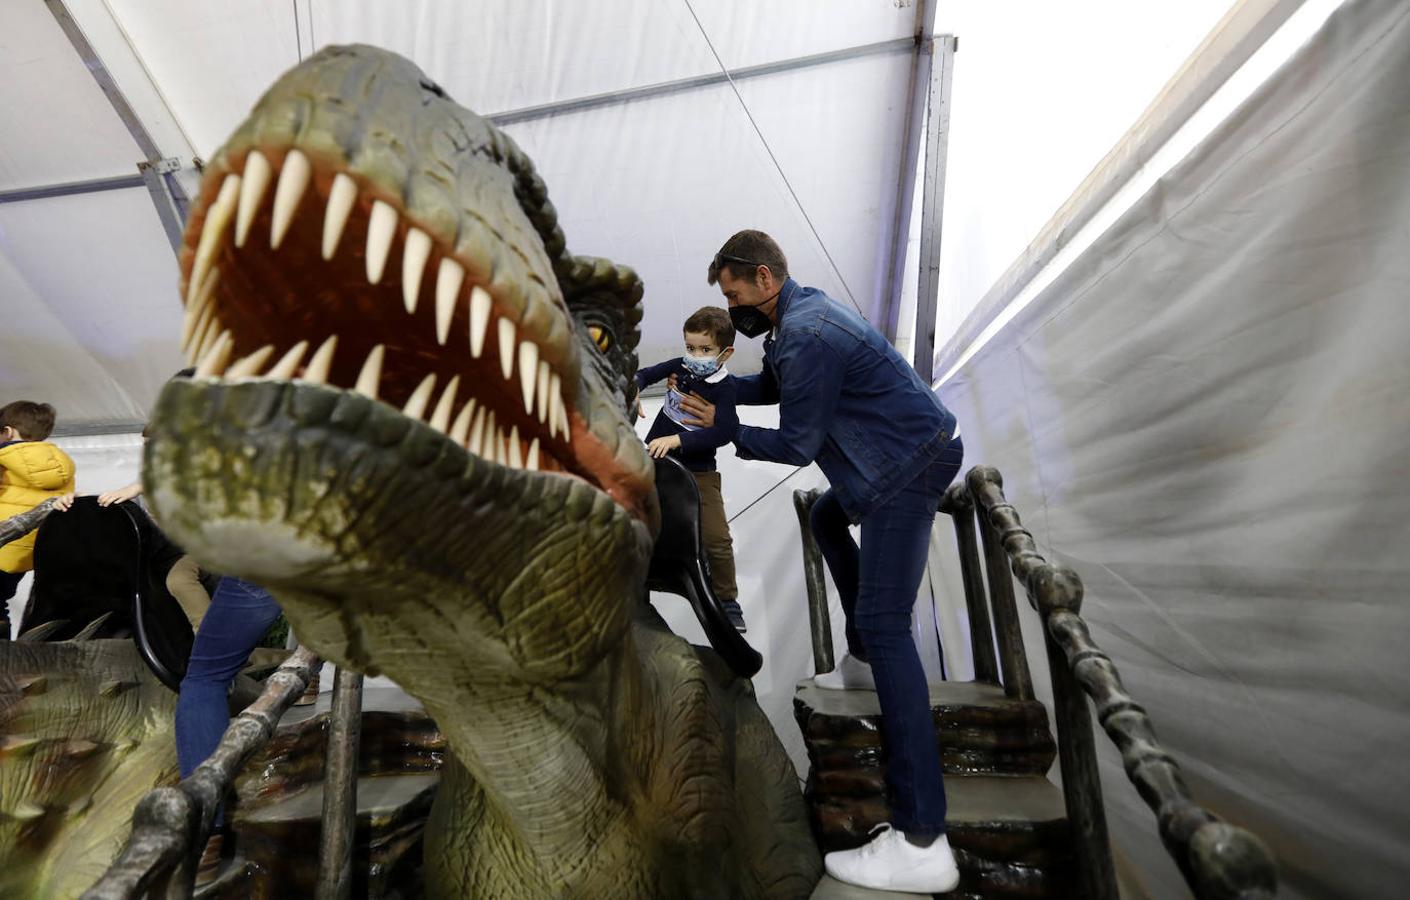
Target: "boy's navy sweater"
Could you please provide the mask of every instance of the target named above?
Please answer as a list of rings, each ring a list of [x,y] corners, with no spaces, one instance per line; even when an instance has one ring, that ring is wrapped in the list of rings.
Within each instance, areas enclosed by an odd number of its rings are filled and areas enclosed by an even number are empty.
[[[715,449],[733,441],[738,423],[736,411],[736,390],[733,377],[728,375],[718,381],[712,382],[690,375],[678,358],[639,370],[634,377],[639,389],[663,380],[674,374],[677,378],[677,388],[682,394],[697,393],[716,406],[714,424],[710,428],[688,429],[672,420],[663,409],[657,415],[646,438],[647,443],[657,438],[676,434],[680,435],[681,447],[672,453],[692,472],[716,472]]]

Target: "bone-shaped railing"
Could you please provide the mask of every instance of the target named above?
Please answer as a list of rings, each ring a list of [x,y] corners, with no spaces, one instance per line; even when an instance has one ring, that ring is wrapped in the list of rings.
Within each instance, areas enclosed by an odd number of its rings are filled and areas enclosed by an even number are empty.
[[[1042,617],[1053,692],[1067,813],[1074,833],[1085,897],[1116,897],[1089,710],[1083,691],[1096,708],[1099,723],[1121,752],[1126,774],[1157,818],[1161,838],[1195,896],[1201,900],[1260,900],[1276,896],[1277,878],[1271,852],[1255,834],[1224,822],[1194,801],[1172,756],[1159,743],[1147,712],[1127,692],[1111,659],[1097,646],[1079,613],[1085,589],[1075,570],[1046,562],[1013,506],[1005,499],[1001,474],[993,467],[977,466],[968,473],[965,483],[952,485],[941,508],[955,517],[958,534],[960,520],[971,506],[986,536],[991,592],[1013,589],[998,557],[1006,556],[1013,575],[1026,587],[1029,601]]]

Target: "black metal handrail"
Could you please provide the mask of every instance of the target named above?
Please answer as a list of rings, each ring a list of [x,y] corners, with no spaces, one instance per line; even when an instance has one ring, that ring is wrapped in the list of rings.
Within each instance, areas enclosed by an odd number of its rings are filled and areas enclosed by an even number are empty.
[[[824,577],[824,562],[819,548],[813,535],[811,524],[811,510],[822,493],[815,489],[793,491],[794,508],[798,516],[802,543],[805,580],[809,601],[809,614],[815,675],[831,671],[835,666],[831,635],[831,626]]]
[[[1003,572],[1005,562],[1027,591],[1030,604],[1041,614],[1051,676],[1067,813],[1075,835],[1085,897],[1117,898],[1104,814],[1090,714],[1083,691],[1092,699],[1101,725],[1121,753],[1128,777],[1157,818],[1161,838],[1195,896],[1201,900],[1259,900],[1276,896],[1277,878],[1272,855],[1257,835],[1224,822],[1194,801],[1174,759],[1159,743],[1147,713],[1126,690],[1112,661],[1094,642],[1080,612],[1084,588],[1075,570],[1047,563],[1003,492],[1000,472],[981,465],[969,471],[965,484],[952,486],[941,509],[951,513],[957,525],[971,506],[985,534],[991,592],[1012,591],[1012,579]]]
[[[282,715],[304,692],[319,661],[311,650],[301,646],[267,681],[262,695],[231,722],[214,753],[176,786],[160,787],[148,793],[134,810],[132,832],[118,857],[94,886],[82,895],[82,900],[126,900],[145,896],[172,900],[191,896],[197,861],[209,835],[215,814],[235,777],[253,755],[271,739]]]

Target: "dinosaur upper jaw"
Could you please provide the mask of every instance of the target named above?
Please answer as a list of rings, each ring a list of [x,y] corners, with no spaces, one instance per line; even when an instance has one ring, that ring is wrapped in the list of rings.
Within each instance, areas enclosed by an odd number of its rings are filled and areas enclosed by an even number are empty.
[[[649,461],[617,416],[605,415],[590,375],[583,374],[571,318],[542,260],[503,258],[513,247],[494,231],[450,224],[431,213],[412,217],[402,199],[367,172],[352,170],[337,153],[310,146],[241,145],[238,134],[207,170],[203,196],[188,225],[182,265],[186,309],[182,344],[202,378],[295,380],[353,390],[427,424],[447,441],[489,463],[520,470],[522,478],[580,476],[645,523],[653,518]],[[479,179],[503,177],[498,167],[484,164]]]

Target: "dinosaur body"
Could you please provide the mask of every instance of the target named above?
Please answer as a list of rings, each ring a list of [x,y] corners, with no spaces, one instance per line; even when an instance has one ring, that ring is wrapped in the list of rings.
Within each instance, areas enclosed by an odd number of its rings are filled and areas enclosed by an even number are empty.
[[[149,672],[130,639],[0,643],[0,897],[75,897],[94,883],[118,852],[130,829],[131,808],[156,784],[175,781],[177,774],[172,724],[176,697]]]
[[[342,665],[388,675],[421,700],[445,732],[452,754],[426,832],[428,892],[444,897],[807,897],[821,871],[794,771],[750,691],[713,655],[670,635],[646,604],[643,581],[659,516],[650,460],[628,421],[642,286],[630,269],[569,254],[542,181],[512,140],[452,101],[408,61],[371,47],[328,48],[279,79],[211,163],[188,228],[182,262],[187,309],[184,342],[200,364],[195,378],[169,384],[153,416],[143,482],[166,531],[211,567],[262,583],[281,601],[302,641]]]

